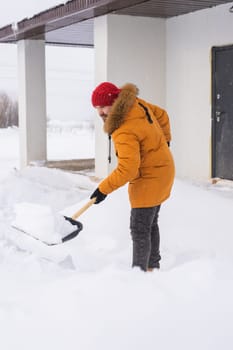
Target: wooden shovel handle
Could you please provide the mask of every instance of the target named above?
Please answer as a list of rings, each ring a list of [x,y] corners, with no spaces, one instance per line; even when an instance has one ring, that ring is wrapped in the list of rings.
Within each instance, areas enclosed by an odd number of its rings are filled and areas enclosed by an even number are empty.
[[[85,204],[85,205],[72,215],[72,219],[76,220],[75,219],[77,218],[84,212],[93,204],[94,204],[96,200],[96,196],[95,198],[93,198]]]

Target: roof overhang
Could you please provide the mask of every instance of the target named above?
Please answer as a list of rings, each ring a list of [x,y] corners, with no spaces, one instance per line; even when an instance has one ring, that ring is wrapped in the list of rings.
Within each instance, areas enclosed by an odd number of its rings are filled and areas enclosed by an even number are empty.
[[[87,47],[91,47],[94,45],[93,30],[93,18],[107,14],[128,15],[135,16],[167,18],[181,15],[223,4],[233,2],[231,1],[207,0],[113,0],[73,0],[39,13],[30,18],[24,19],[15,24],[8,25],[0,29],[0,43],[14,43],[23,39],[44,39],[46,43],[62,45],[75,45]]]

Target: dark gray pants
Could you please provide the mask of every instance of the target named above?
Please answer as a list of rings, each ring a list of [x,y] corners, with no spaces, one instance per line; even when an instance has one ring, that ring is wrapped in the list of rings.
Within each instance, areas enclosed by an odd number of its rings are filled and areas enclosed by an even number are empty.
[[[135,208],[131,209],[130,226],[133,243],[133,259],[132,266],[137,266],[146,272],[148,268],[160,268],[159,262],[161,258],[159,249],[160,243],[160,236],[158,224],[158,214],[161,206],[154,206],[156,207],[142,208]]]

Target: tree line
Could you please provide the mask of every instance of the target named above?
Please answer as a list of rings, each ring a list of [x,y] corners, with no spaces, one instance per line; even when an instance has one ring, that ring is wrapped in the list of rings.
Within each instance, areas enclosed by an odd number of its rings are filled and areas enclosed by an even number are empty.
[[[12,99],[8,94],[4,92],[0,92],[0,128],[5,128],[13,126],[18,126],[18,102]]]

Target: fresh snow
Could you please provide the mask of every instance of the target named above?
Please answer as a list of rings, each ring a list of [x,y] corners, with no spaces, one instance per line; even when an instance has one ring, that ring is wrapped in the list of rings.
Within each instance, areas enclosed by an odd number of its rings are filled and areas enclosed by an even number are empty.
[[[23,170],[18,169],[18,129],[5,129],[0,131],[0,278],[1,282],[0,303],[1,348],[5,350],[50,350],[104,350],[153,349],[168,350],[172,349],[187,350],[231,350],[233,346],[232,321],[233,311],[233,261],[232,248],[233,244],[232,225],[233,190],[230,182],[223,182],[213,185],[206,181],[194,183],[176,178],[171,198],[162,205],[160,219],[162,263],[161,270],[148,273],[130,267],[131,263],[132,246],[129,231],[129,220],[130,210],[126,186],[114,192],[98,205],[93,205],[79,218],[84,228],[75,239],[58,246],[49,247],[20,233],[10,225],[17,219],[15,209],[19,206],[21,225],[32,226],[34,220],[44,221],[40,218],[34,218],[32,207],[39,208],[45,213],[64,214],[70,215],[88,201],[91,193],[99,185],[88,176],[39,167],[29,167]],[[50,130],[50,158],[57,158],[67,149],[66,158],[75,156],[74,148],[84,158],[93,157],[93,132],[89,129],[79,132],[70,130]]]
[[[61,242],[62,238],[75,231],[77,227],[72,225],[69,221],[66,220],[64,216],[60,214],[52,211],[51,206],[34,204],[34,203],[23,202],[15,205],[15,218],[12,224],[12,226],[27,234],[48,244],[57,243]]]

